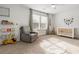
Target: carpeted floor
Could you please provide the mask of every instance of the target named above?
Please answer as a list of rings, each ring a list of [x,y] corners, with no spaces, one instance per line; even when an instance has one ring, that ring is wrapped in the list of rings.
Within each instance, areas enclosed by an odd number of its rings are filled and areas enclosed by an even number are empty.
[[[16,44],[12,44],[0,46],[0,54],[72,54],[79,53],[79,40],[69,38],[57,36],[55,35],[46,35],[48,36],[43,36],[39,37],[39,39],[32,43],[18,42]]]

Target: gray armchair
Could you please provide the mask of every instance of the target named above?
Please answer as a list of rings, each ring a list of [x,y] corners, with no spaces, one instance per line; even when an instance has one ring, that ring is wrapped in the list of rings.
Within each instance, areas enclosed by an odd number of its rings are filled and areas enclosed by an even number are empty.
[[[38,33],[34,32],[30,32],[30,27],[28,26],[22,26],[20,29],[20,40],[26,42],[30,42],[30,43],[34,41],[38,38]]]

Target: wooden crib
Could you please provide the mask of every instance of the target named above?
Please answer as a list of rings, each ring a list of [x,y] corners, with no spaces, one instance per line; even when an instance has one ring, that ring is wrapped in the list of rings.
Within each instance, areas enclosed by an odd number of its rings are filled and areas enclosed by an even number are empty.
[[[68,28],[62,27],[58,27],[57,30],[57,35],[65,36],[74,38],[74,28]]]

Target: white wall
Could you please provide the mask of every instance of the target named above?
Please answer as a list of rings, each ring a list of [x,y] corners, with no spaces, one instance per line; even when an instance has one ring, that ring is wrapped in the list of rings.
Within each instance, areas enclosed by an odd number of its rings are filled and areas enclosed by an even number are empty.
[[[29,24],[29,9],[24,7],[20,5],[14,5],[16,4],[12,5],[4,4],[6,5],[0,5],[0,7],[3,7],[10,8],[10,17],[1,17],[0,15],[0,20],[9,20],[14,22],[18,24],[18,31],[17,29],[18,32],[16,32],[17,39],[19,42],[20,35],[19,37],[19,27],[23,25],[28,26]]]
[[[0,19],[8,19],[16,22],[20,25],[28,25],[29,17],[29,9],[27,8],[25,8],[19,5],[13,4],[15,5],[11,5],[5,4],[7,5],[0,5],[0,7],[3,7],[10,8],[10,17],[0,17]]]
[[[55,20],[54,18],[55,22],[55,26],[54,24],[55,29],[57,27],[72,27],[76,29],[75,32],[75,37],[79,38],[79,9],[77,8],[78,9],[68,10],[64,12],[59,13],[55,15],[54,16]],[[69,26],[64,23],[64,18],[66,17],[73,17],[74,18],[74,22],[71,24]]]

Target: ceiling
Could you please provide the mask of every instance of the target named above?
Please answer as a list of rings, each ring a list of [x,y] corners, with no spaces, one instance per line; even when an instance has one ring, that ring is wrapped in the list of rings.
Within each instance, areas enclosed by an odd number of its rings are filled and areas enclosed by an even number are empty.
[[[24,4],[24,6],[34,9],[40,11],[48,13],[52,13],[53,14],[65,11],[69,10],[78,9],[79,8],[79,4],[55,4],[56,8],[52,8],[51,5],[53,4]]]

